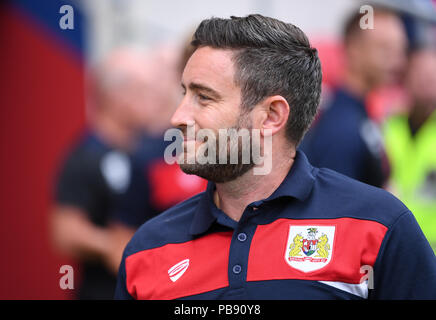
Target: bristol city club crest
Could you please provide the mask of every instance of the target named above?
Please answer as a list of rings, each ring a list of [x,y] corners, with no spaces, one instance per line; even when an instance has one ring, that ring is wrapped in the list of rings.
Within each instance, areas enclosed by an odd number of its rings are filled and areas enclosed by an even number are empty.
[[[292,267],[304,272],[309,272],[321,269],[327,265],[330,261],[332,256],[335,231],[335,226],[310,226],[290,225],[285,255],[285,261]]]

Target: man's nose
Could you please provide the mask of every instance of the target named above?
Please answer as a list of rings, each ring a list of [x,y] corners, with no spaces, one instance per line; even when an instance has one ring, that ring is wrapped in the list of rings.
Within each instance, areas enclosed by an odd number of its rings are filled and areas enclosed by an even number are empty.
[[[175,112],[171,118],[171,124],[173,127],[177,127],[186,126],[194,121],[192,110],[192,109],[186,96],[185,96],[177,108]]]

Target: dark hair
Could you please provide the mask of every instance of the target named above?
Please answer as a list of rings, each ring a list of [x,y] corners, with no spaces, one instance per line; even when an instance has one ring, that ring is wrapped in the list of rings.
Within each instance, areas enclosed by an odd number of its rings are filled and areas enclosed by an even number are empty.
[[[245,17],[233,17],[229,19],[213,18],[202,21],[194,34],[192,44],[196,48],[207,46],[223,49],[234,49],[235,73],[235,83],[241,87],[242,103],[241,101],[242,110],[249,110],[268,96],[281,95],[286,99],[290,107],[290,115],[286,127],[286,134],[289,140],[296,145],[300,142],[316,113],[320,98],[322,74],[320,61],[317,54],[317,50],[311,47],[307,37],[297,26],[274,19],[256,14]]]

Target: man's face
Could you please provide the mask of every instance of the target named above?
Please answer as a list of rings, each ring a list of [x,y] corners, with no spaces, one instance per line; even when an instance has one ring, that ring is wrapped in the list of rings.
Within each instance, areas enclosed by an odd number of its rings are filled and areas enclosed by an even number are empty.
[[[421,108],[425,108],[432,112],[436,107],[436,51],[422,50],[412,54],[409,64],[406,80],[406,84],[412,103]]]
[[[228,160],[226,164],[200,164],[195,160],[195,164],[189,164],[188,158],[196,157],[190,150],[193,144],[197,150],[206,143],[194,138],[188,140],[187,133],[188,129],[194,129],[196,134],[200,129],[209,129],[214,133],[219,145],[219,130],[233,128],[237,129],[244,128],[251,128],[250,114],[241,114],[241,89],[235,84],[234,77],[235,70],[231,50],[215,49],[208,47],[201,47],[195,51],[189,60],[182,75],[182,86],[184,93],[184,97],[171,120],[173,126],[181,129],[184,134],[184,149],[183,156],[186,161],[180,165],[181,169],[189,174],[195,174],[212,181],[219,182],[231,181],[249,170],[254,164],[242,164],[239,160],[237,164],[230,164]],[[217,158],[219,152],[217,149]]]
[[[407,41],[403,27],[400,20],[396,16],[389,14],[379,14],[374,16],[374,29],[360,30],[360,36],[355,39],[354,44],[354,54],[351,58],[355,59],[358,70],[363,74],[368,84],[372,88],[384,85],[389,85],[398,81],[404,68]]]
[[[168,127],[169,118],[174,111],[177,99],[176,92],[179,80],[175,71],[176,57],[169,53],[169,48],[159,48],[154,51],[148,52],[136,51],[129,49],[120,49],[113,52],[102,65],[102,74],[100,75],[104,91],[102,91],[105,105],[110,109],[111,117],[116,121],[126,127],[138,131],[153,129],[159,127]]]

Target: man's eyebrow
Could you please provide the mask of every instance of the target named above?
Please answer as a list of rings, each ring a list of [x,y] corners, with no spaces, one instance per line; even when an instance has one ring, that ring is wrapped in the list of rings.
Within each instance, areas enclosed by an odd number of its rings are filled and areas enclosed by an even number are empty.
[[[213,89],[201,84],[192,82],[192,83],[189,84],[189,89],[193,91],[201,91],[205,92],[211,96],[213,98],[217,100],[221,100],[222,98],[220,94],[216,91]],[[185,90],[185,86],[183,83],[182,86]]]

